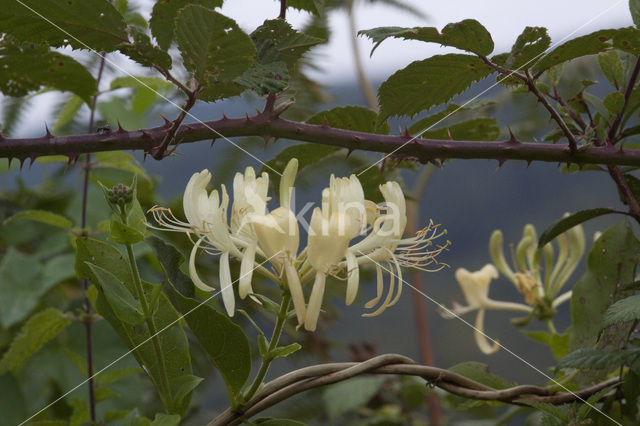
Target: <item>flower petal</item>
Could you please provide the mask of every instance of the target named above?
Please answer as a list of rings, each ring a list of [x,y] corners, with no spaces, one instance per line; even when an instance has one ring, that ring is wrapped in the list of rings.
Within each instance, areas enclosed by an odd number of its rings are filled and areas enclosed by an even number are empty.
[[[474,337],[477,345],[481,351],[485,354],[489,355],[494,353],[499,350],[500,346],[497,340],[492,340],[492,345],[484,334],[483,322],[485,309],[480,309],[477,314],[475,328],[474,333]]]
[[[295,268],[292,264],[290,259],[287,259],[284,264],[288,287],[291,294],[299,325],[302,325],[305,321],[306,307],[301,285],[297,270]]]
[[[359,281],[359,266],[357,262],[357,259],[354,253],[348,250],[346,253],[347,269],[348,281],[347,279],[346,300],[346,305],[351,305],[355,299],[358,291]]]
[[[247,247],[244,252],[242,258],[240,267],[239,288],[239,296],[243,299],[249,294],[253,294],[252,283],[252,277],[253,273],[256,249],[256,245],[252,244]]]
[[[379,302],[382,297],[383,293],[383,284],[384,286],[383,279],[382,270],[379,264],[376,264],[377,288],[377,292],[376,297],[364,304],[365,308],[371,308]]]
[[[203,282],[198,276],[195,264],[195,258],[199,247],[201,243],[205,237],[201,237],[196,243],[192,249],[189,260],[189,273],[192,280],[195,285],[202,290],[208,292],[214,291],[216,289],[208,285]]]
[[[223,303],[227,312],[230,317],[234,317],[235,305],[235,299],[233,291],[233,287],[231,277],[229,261],[229,252],[223,252],[220,257],[219,274]]]
[[[315,279],[305,317],[304,328],[309,331],[315,331],[321,308],[325,288],[326,276],[323,272],[316,272]]]

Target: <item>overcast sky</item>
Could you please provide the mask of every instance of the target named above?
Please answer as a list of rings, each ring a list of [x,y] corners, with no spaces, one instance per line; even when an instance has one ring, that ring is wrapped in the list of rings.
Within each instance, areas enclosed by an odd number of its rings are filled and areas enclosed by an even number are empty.
[[[368,29],[381,26],[434,26],[440,29],[448,23],[470,18],[476,19],[489,30],[496,45],[495,53],[500,53],[509,49],[517,37],[526,26],[543,26],[548,28],[553,43],[601,29],[633,25],[629,12],[627,0],[448,0],[441,1],[415,0],[404,1],[429,16],[426,20],[384,5],[371,5],[366,2],[356,0],[356,20],[358,29]],[[449,51],[437,45],[413,41],[387,40],[376,51],[373,57],[369,58],[372,43],[362,36],[359,41],[365,66],[371,79],[382,79],[413,61]],[[354,78],[354,68],[350,48],[348,24],[345,12],[336,12],[329,17],[333,35],[329,45],[317,49],[326,60],[323,74],[315,75],[318,79],[329,82],[337,79]],[[245,31],[251,31],[265,19],[278,16],[278,2],[274,0],[226,0],[222,9],[222,13],[235,19]],[[290,11],[287,17],[294,27],[301,27],[309,14]]]

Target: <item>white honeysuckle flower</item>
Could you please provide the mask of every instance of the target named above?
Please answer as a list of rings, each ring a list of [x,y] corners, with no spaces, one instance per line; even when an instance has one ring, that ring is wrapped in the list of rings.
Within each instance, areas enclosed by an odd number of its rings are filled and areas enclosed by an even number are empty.
[[[257,179],[253,167],[247,167],[244,174],[238,173],[234,176],[233,191],[234,198],[231,215],[231,233],[248,244],[243,252],[240,269],[240,275],[238,288],[241,299],[253,293],[252,281],[255,258],[257,247],[257,237],[248,219],[249,215],[265,215],[268,199],[267,195],[269,180],[268,174],[265,172]]]
[[[520,311],[529,313],[534,309],[530,306],[512,302],[497,301],[488,297],[490,281],[498,277],[498,271],[493,264],[488,264],[479,270],[472,273],[464,268],[460,268],[456,270],[455,277],[461,288],[467,302],[467,306],[462,306],[455,303],[452,309],[448,310],[444,309],[440,309],[440,314],[446,318],[452,318],[476,310],[478,311],[476,318],[474,335],[476,343],[482,352],[486,354],[491,354],[496,352],[499,348],[499,344],[495,341],[491,345],[484,334],[484,316],[485,310],[505,310]]]
[[[346,265],[349,275],[347,289],[347,304],[351,304],[357,294],[359,275],[359,265],[370,263],[376,263],[377,287],[376,297],[365,304],[365,308],[373,308],[381,301],[384,292],[383,263],[386,270],[390,272],[389,289],[386,297],[374,312],[362,314],[365,316],[377,316],[387,308],[396,304],[401,295],[402,285],[402,272],[401,267],[409,267],[429,271],[436,271],[447,265],[437,263],[435,257],[449,245],[448,241],[442,246],[436,246],[433,250],[428,250],[433,245],[432,240],[446,233],[446,231],[439,231],[439,226],[431,223],[412,237],[402,238],[407,222],[405,197],[398,182],[390,181],[380,186],[380,190],[385,200],[384,204],[377,207],[377,214],[371,214],[371,207],[366,207],[367,218],[375,218],[369,234],[360,241],[349,247],[346,256]],[[439,265],[433,269],[427,268],[432,264]],[[395,291],[396,279],[399,287]]]

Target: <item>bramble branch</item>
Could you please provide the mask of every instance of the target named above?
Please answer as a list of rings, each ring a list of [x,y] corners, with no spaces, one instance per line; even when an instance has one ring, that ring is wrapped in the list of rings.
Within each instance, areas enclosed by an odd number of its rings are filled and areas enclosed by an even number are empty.
[[[171,143],[175,144],[175,140],[185,143],[217,139],[221,133],[225,137],[256,136],[266,136],[347,148],[349,151],[361,150],[393,154],[398,157],[412,157],[423,163],[451,159],[496,159],[501,164],[508,160],[518,160],[563,163],[640,166],[640,150],[635,150],[610,147],[583,147],[572,153],[567,145],[527,142],[521,142],[514,138],[502,141],[460,141],[417,138],[413,141],[409,135],[383,135],[333,128],[326,125],[316,125],[286,120],[271,112],[265,111],[252,116],[231,119],[224,117],[220,120],[181,125],[176,131]],[[28,158],[32,163],[39,156],[66,155],[72,163],[83,153],[119,150],[140,150],[150,152],[164,141],[174,122],[167,121],[164,125],[148,129],[129,131],[120,128],[113,132],[80,135],[56,136],[48,133],[41,137],[17,139],[0,138],[0,158],[17,159],[22,163]]]

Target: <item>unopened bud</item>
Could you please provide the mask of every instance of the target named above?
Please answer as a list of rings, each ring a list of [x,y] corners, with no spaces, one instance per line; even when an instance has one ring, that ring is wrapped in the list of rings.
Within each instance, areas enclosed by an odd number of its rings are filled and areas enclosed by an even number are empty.
[[[110,203],[123,207],[130,203],[133,199],[133,190],[129,187],[123,184],[120,184],[113,186],[113,188],[107,191],[107,198]]]

